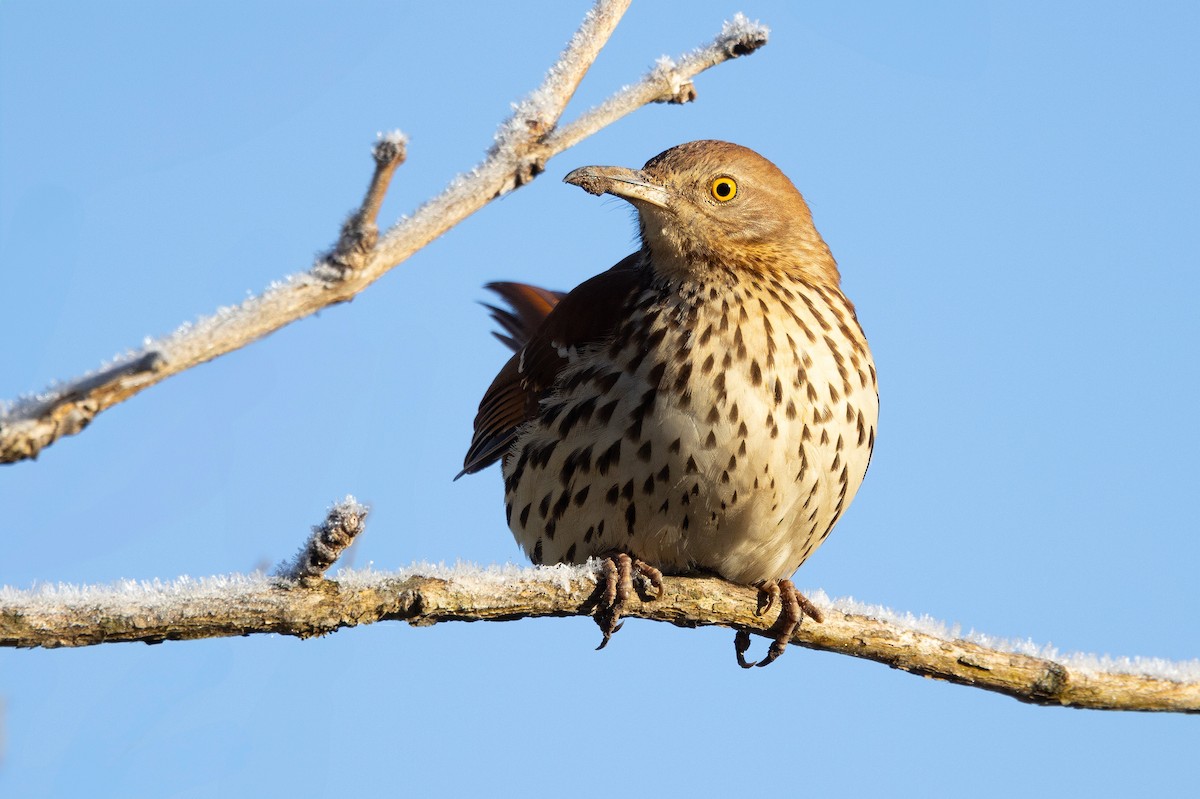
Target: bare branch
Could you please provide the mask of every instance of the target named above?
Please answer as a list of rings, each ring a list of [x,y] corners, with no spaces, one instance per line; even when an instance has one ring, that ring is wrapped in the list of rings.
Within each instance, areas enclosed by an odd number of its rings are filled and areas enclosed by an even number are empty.
[[[292,275],[260,295],[181,328],[163,340],[152,342],[111,368],[53,387],[42,395],[0,407],[0,464],[32,458],[63,436],[81,432],[98,413],[175,374],[242,347],[278,329],[336,303],[348,301],[394,267],[494,199],[526,183],[543,171],[548,160],[591,134],[651,101],[686,101],[695,97],[690,80],[702,70],[757,49],[766,42],[766,29],[746,22],[740,15],[712,43],[684,57],[670,68],[663,62],[644,78],[568,127],[555,127],[565,106],[627,6],[629,0],[598,0],[541,86],[515,108],[514,114],[501,128],[485,161],[376,240],[375,217],[387,183],[403,156],[378,166],[362,208],[353,214],[329,254],[307,272]]]
[[[659,59],[655,68],[634,85],[626,87],[573,122],[560,127],[547,138],[546,147],[556,152],[571,147],[599,130],[642,106],[653,102],[680,104],[696,99],[696,92],[692,79],[701,72],[730,58],[751,54],[767,44],[769,29],[756,23],[751,23],[740,14],[725,24],[721,33],[713,42],[682,57],[677,63],[666,57]]]
[[[267,633],[309,637],[375,621],[402,620],[421,627],[447,621],[504,621],[534,617],[587,615],[596,604],[596,583],[592,568],[558,566],[527,569],[418,568],[396,573],[341,571],[336,581],[317,580],[304,584],[265,576],[213,578],[207,580],[99,589],[0,590],[0,645],[12,647],[71,647],[121,641],[155,642]],[[1197,664],[1180,664],[1182,679],[1114,669],[1098,670],[1070,658],[1049,659],[992,648],[969,640],[942,638],[893,619],[881,619],[846,609],[848,601],[831,601],[817,593],[817,603],[826,619],[821,624],[805,623],[791,641],[796,645],[869,659],[919,675],[998,692],[1028,703],[1109,710],[1200,712],[1200,683]],[[682,627],[717,625],[768,636],[774,619],[755,616],[756,592],[713,578],[667,577],[662,598],[642,602],[632,600],[624,615],[667,622]]]

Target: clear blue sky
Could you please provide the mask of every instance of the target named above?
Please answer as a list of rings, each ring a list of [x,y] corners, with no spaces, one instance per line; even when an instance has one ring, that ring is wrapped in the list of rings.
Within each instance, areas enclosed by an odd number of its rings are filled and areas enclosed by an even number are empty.
[[[558,182],[571,167],[596,163],[639,164],[666,147],[695,138],[733,139],[774,159],[804,192],[839,263],[878,362],[883,407],[875,460],[861,493],[831,539],[796,575],[798,584],[1071,650],[1190,659],[1200,656],[1195,515],[1200,267],[1200,7],[1189,3],[853,3],[714,2],[635,4],[582,88],[570,115],[639,76],[657,58],[705,42],[739,9],[774,29],[767,49],[701,76],[694,105],[647,107],[554,160],[543,177],[456,228],[357,298],[145,392],[30,462],[0,468],[0,585],[246,572],[290,555],[331,501],[351,492],[375,510],[351,561],[386,569],[422,560],[494,563],[521,558],[504,523],[498,472],[455,482],[478,398],[506,356],[477,302],[493,278],[571,287],[631,251],[634,231],[627,208]],[[796,649],[771,668],[745,673],[734,665],[732,633],[631,621],[603,653],[590,619],[411,628],[382,623],[307,642],[275,637],[54,651],[0,651],[0,796],[35,796],[483,795],[744,794],[784,789],[824,796],[885,786],[891,795],[1152,795],[1195,784],[1196,720],[1038,708],[840,656]],[[0,398],[38,390],[308,266],[362,195],[375,132],[399,127],[411,135],[410,160],[399,172],[383,217],[403,214],[479,159],[511,103],[536,84],[580,19],[588,3],[186,3],[48,4],[0,2]]]

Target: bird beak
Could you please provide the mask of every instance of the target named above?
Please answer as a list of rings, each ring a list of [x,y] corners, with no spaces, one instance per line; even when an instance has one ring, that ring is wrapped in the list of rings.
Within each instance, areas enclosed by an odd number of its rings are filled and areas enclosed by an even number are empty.
[[[656,184],[642,171],[616,166],[587,166],[572,170],[563,181],[578,186],[591,194],[598,195],[606,193],[628,200],[636,205],[640,202],[666,209],[669,207],[670,195],[662,186]]]

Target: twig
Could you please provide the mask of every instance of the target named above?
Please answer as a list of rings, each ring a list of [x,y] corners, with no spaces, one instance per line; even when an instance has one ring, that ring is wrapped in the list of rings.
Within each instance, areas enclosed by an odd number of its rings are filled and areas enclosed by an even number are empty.
[[[342,571],[336,581],[316,580],[304,585],[264,576],[223,578],[105,589],[0,590],[0,645],[12,647],[71,647],[121,641],[156,642],[267,633],[309,637],[375,621],[402,620],[421,627],[447,621],[506,621],[524,618],[584,615],[595,605],[596,582],[590,567],[556,567],[524,569],[417,568],[400,573]],[[915,674],[1002,693],[1028,703],[1108,710],[1200,712],[1200,681],[1091,669],[1064,659],[1059,661],[991,648],[969,641],[940,638],[900,623],[839,609],[839,602],[818,601],[825,619],[821,624],[804,623],[792,640],[793,644],[870,659]],[[664,595],[651,601],[632,600],[623,615],[668,622],[681,627],[719,625],[766,636],[774,619],[755,616],[756,591],[712,578],[675,578],[663,578]],[[785,668],[796,652],[771,668]]]
[[[0,408],[0,464],[32,458],[61,437],[78,433],[100,412],[173,375],[237,349],[332,304],[348,301],[403,261],[492,200],[528,182],[543,170],[548,160],[592,133],[649,102],[692,99],[691,79],[701,71],[729,59],[753,52],[766,43],[766,29],[737,18],[710,44],[686,56],[669,69],[662,63],[645,78],[571,124],[560,128],[557,123],[572,94],[628,5],[628,0],[598,0],[544,81],[502,126],[485,161],[375,241],[374,216],[389,174],[378,169],[366,199],[328,255],[309,271],[292,276],[260,295],[182,328],[165,339],[151,343],[110,372],[102,372],[55,387],[44,394]],[[149,356],[159,368],[128,373],[126,364]]]
[[[334,505],[329,511],[323,524],[313,527],[311,536],[292,561],[280,565],[275,574],[285,579],[309,582],[323,578],[325,573],[364,529],[369,510],[348,495],[343,501]]]
[[[377,165],[361,207],[346,220],[338,241],[327,260],[343,268],[351,269],[376,245],[378,238],[377,216],[395,171],[405,160],[407,152],[407,137],[398,130],[381,137],[371,152]]]

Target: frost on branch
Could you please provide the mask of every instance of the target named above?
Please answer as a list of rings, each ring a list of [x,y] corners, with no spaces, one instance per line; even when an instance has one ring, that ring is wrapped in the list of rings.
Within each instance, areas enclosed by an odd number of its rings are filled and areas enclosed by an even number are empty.
[[[583,565],[528,568],[418,565],[396,572],[340,571],[333,580],[295,581],[256,575],[86,587],[56,586],[24,591],[0,588],[0,646],[49,648],[126,641],[150,642],[270,633],[307,637],[329,633],[343,627],[392,619],[423,627],[447,621],[508,621],[525,618],[587,615],[595,606],[595,561]],[[831,600],[821,591],[805,592],[823,612],[825,622],[803,626],[793,637],[792,644],[868,659],[919,675],[998,692],[1034,704],[1100,709],[1200,713],[1200,663],[1060,653],[1028,642],[1004,642],[979,633],[959,634],[959,628],[847,599]],[[666,577],[663,595],[650,602],[631,601],[623,615],[668,622],[681,627],[718,625],[769,636],[774,619],[755,615],[756,591],[707,577]]]

